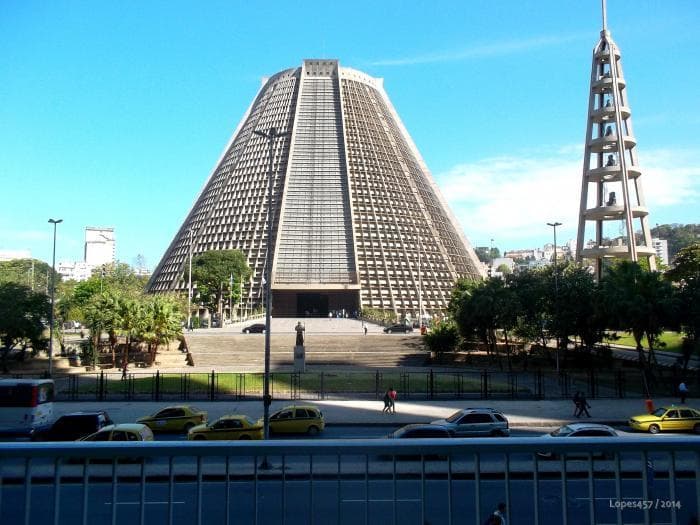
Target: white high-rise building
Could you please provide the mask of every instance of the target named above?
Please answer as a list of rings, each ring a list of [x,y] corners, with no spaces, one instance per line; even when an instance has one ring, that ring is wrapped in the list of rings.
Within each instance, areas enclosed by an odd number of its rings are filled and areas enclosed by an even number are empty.
[[[657,256],[665,266],[669,266],[668,241],[664,239],[652,238],[652,246],[654,247]]]
[[[115,262],[115,240],[113,228],[108,228],[86,227],[85,234],[85,240],[84,261],[87,265],[95,267],[105,264],[111,264]]]

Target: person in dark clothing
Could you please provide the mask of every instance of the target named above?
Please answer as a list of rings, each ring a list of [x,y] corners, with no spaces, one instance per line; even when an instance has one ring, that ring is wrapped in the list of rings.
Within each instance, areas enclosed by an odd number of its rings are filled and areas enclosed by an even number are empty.
[[[580,417],[584,415],[584,412],[587,417],[591,417],[590,413],[588,412],[588,408],[591,408],[589,404],[587,402],[584,396],[581,394],[579,399],[578,408],[578,412],[575,417]]]
[[[385,393],[383,398],[384,404],[383,413],[391,413],[392,405],[393,404],[391,396],[391,386]]]
[[[579,405],[580,405],[581,396],[581,392],[577,390],[572,399],[572,400],[574,404],[574,410],[573,415],[577,418],[580,411]]]

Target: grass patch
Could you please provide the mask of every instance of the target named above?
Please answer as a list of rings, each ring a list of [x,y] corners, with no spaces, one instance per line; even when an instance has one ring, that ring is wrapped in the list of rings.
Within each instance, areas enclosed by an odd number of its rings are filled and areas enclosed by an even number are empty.
[[[680,353],[683,339],[683,335],[679,332],[667,331],[662,333],[658,340],[656,349],[669,352]],[[618,336],[614,340],[606,336],[605,341],[610,343],[633,347],[636,347],[636,343],[633,336],[625,332],[609,332]],[[648,342],[646,336],[644,336],[642,342],[645,349],[648,349]]]

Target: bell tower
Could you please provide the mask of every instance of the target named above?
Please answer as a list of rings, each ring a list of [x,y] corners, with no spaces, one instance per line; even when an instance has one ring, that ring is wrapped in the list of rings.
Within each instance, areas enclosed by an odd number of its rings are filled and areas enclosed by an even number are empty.
[[[599,41],[593,50],[582,179],[582,184],[576,256],[578,263],[587,260],[594,262],[596,278],[600,277],[604,267],[604,260],[612,258],[624,258],[635,262],[648,257],[650,269],[655,270],[655,251],[652,245],[647,209],[642,188],[641,175],[634,136],[626,82],[624,78],[620,52],[607,27],[606,1],[602,0],[603,25]]]

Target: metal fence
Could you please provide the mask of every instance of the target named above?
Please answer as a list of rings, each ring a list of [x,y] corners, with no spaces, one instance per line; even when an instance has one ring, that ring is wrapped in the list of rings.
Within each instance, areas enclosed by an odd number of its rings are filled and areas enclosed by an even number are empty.
[[[526,372],[474,371],[397,371],[368,371],[272,372],[271,377],[271,392],[275,399],[318,399],[350,397],[380,398],[389,385],[399,390],[403,399],[555,399],[570,398],[576,391],[582,391],[589,399],[606,398],[643,397],[647,395],[644,378],[638,370],[568,371],[559,374],[539,371]],[[263,374],[222,372],[188,373],[134,372],[122,380],[121,375],[101,371],[93,373],[54,375],[57,400],[88,400],[108,401],[131,400],[223,400],[261,399],[263,391]],[[673,396],[680,378],[672,373],[645,381],[650,394],[657,396]],[[687,380],[691,393],[700,391],[700,375],[696,373]]]
[[[0,523],[33,525],[110,523],[169,524],[391,524],[481,524],[500,501],[506,504],[507,523],[528,524],[695,524],[700,504],[700,454],[697,440],[675,437],[661,440],[623,437],[549,440],[530,438],[399,440],[319,440],[207,443],[82,443],[52,444],[22,443],[0,444]],[[555,460],[540,459],[540,452],[554,454]]]

